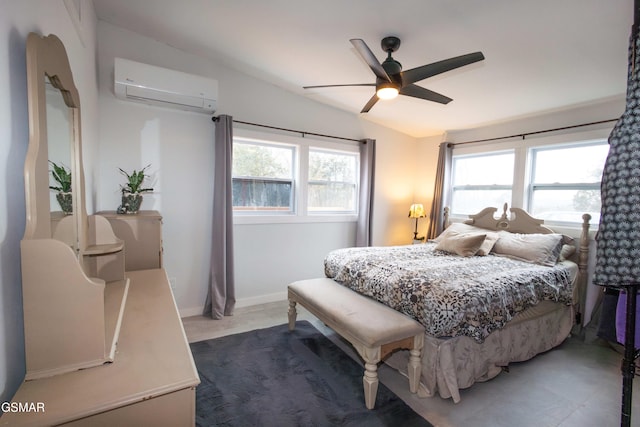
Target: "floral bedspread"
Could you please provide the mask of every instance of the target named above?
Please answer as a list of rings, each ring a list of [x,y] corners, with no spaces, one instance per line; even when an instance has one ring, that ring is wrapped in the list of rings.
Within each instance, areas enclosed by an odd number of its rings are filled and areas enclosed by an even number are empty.
[[[485,256],[461,257],[434,250],[434,242],[416,245],[381,247],[347,248],[331,251],[325,259],[325,272],[326,276],[360,293],[371,297],[386,305],[415,319],[425,326],[427,334],[436,337],[468,336],[481,343],[493,331],[502,327],[518,313],[545,300],[550,300],[568,305],[572,303],[572,269],[564,262],[552,267],[543,266],[492,255]]]

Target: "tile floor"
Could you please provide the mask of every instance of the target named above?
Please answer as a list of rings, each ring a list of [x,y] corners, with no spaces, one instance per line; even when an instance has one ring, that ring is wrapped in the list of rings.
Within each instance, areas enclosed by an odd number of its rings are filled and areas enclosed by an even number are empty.
[[[477,383],[472,387],[461,392],[461,402],[457,404],[439,397],[420,398],[408,392],[407,379],[383,364],[379,371],[380,380],[419,413],[437,427],[530,427],[604,427],[620,425],[621,378],[620,369],[621,355],[599,340],[591,338],[584,341],[577,338],[569,338],[562,345],[527,362],[512,364],[508,371],[485,383]],[[236,309],[236,315],[215,321],[201,316],[183,318],[186,334],[191,342],[287,323],[287,301],[273,303]],[[299,320],[308,320],[346,351],[358,358],[347,343],[342,340],[313,316],[298,305]],[[640,426],[640,390],[636,381],[633,398],[632,426]]]

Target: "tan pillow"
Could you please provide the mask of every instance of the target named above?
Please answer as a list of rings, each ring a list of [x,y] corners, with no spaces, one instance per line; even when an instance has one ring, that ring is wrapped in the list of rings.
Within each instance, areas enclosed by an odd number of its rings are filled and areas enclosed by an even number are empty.
[[[452,223],[438,236],[430,241],[433,242],[438,242],[447,236],[452,234],[475,233],[483,234],[491,232],[482,228],[463,223]]]
[[[523,234],[500,231],[498,240],[493,247],[493,253],[525,261],[547,266],[554,266],[558,260],[562,246],[563,238],[562,234]]]
[[[475,255],[480,256],[485,256],[489,254],[499,238],[499,234],[496,232],[492,232],[488,231],[486,234],[486,237],[479,249]]]
[[[444,236],[438,243],[435,248],[435,250],[439,250],[450,253],[459,255],[465,257],[474,256],[484,241],[486,236],[485,234],[478,234],[474,233],[470,234],[457,234],[451,233],[447,236]]]
[[[560,261],[564,261],[570,259],[576,251],[576,247],[573,245],[567,244],[563,244],[562,247],[559,258]]]
[[[498,233],[464,223],[453,223],[448,227],[437,237],[430,242],[439,242],[443,239],[453,235],[468,234],[485,234],[486,238],[478,251],[475,255],[481,256],[485,256],[489,254],[499,237]]]

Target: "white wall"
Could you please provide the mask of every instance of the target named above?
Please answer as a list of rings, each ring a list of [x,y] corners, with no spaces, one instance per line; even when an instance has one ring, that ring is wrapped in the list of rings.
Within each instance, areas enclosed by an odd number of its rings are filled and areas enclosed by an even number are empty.
[[[456,143],[481,139],[500,137],[548,129],[552,129],[618,118],[624,110],[625,104],[624,95],[584,105],[577,105],[573,107],[560,110],[544,112],[534,115],[514,119],[479,128],[449,131],[446,135],[446,141]],[[569,135],[587,130],[600,129],[610,129],[614,126],[612,122],[588,127],[569,129],[556,132],[542,134],[538,137],[545,137],[551,135]]]
[[[94,157],[97,138],[97,88],[95,58],[96,48],[95,38],[96,20],[91,2],[83,2],[81,11],[82,36],[81,40],[62,0],[34,0],[26,1],[0,0],[0,75],[4,76],[0,81],[0,174],[0,236],[0,402],[10,400],[23,379],[25,371],[20,259],[20,242],[25,228],[25,202],[23,172],[24,161],[29,138],[27,102],[25,44],[28,33],[35,32],[43,35],[56,34],[65,45],[81,100],[85,163]],[[87,177],[88,188],[93,183],[90,173]],[[91,204],[91,193],[87,198]]]
[[[213,163],[213,143],[214,127],[208,115],[154,107],[116,99],[113,94],[113,65],[115,56],[217,79],[219,83],[218,114],[228,114],[239,120],[352,138],[373,138],[377,140],[376,188],[373,217],[373,243],[380,245],[410,243],[413,225],[406,215],[414,197],[417,141],[413,138],[362,120],[357,115],[337,110],[296,95],[229,68],[213,60],[193,55],[107,23],[98,22],[100,134],[99,160],[93,169],[98,171],[97,210],[114,210],[119,204],[119,184],[123,183],[117,168],[136,169],[151,163],[150,171],[154,173],[154,194],[146,196],[141,209],[157,209],[163,214],[164,260],[168,276],[174,279],[177,304],[183,315],[199,314],[205,298],[209,272]],[[354,245],[355,227],[353,223],[235,225],[236,294],[239,306],[284,298],[287,282],[323,275],[323,257],[330,249]]]

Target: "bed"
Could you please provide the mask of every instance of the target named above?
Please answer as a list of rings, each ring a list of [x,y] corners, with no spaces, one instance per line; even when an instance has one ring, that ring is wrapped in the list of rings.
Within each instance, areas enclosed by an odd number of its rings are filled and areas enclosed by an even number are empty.
[[[506,203],[501,216],[496,217],[497,208],[487,208],[462,223],[451,224],[435,239],[424,244],[384,247],[346,248],[330,252],[325,259],[325,275],[358,293],[372,298],[420,322],[426,329],[422,361],[422,370],[419,394],[423,396],[439,395],[460,402],[460,390],[495,377],[511,362],[525,361],[562,343],[579,321],[583,311],[587,273],[589,214],[584,214],[581,237],[576,241],[568,236],[556,233],[521,209],[511,208],[508,216]],[[401,371],[407,366],[408,352],[398,352],[385,362]]]

